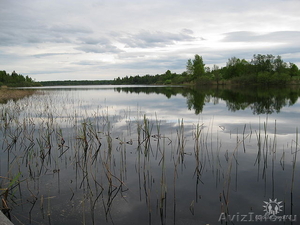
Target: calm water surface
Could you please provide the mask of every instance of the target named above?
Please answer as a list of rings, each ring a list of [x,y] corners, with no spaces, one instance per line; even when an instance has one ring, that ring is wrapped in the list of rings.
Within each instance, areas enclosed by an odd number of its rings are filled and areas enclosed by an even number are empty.
[[[16,224],[194,224],[242,224],[246,223],[279,224],[298,224],[300,219],[299,186],[298,128],[300,111],[300,88],[278,89],[192,89],[180,87],[152,86],[78,86],[74,87],[55,87],[38,89],[35,95],[16,101],[1,105],[1,158],[0,173],[1,197],[8,202],[12,221]]]

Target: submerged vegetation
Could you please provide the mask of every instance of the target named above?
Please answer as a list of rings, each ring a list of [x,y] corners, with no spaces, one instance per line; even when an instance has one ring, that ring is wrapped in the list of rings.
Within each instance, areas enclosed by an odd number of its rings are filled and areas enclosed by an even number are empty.
[[[5,103],[10,100],[17,100],[27,96],[29,96],[36,92],[35,90],[17,89],[11,89],[3,87],[1,88],[0,89],[0,104],[3,103]]]
[[[259,118],[254,122],[234,124],[217,122],[215,117],[198,121],[179,119],[173,122],[161,120],[159,113],[145,112],[141,109],[120,109],[98,103],[86,101],[76,97],[76,93],[68,91],[57,91],[50,94],[36,95],[15,102],[11,100],[0,109],[0,139],[2,144],[0,154],[0,197],[5,204],[0,209],[10,216],[15,224],[34,224],[38,221],[44,224],[82,224],[186,224],[212,224],[233,212],[244,212],[263,213],[262,206],[263,200],[279,198],[285,205],[285,214],[290,215],[299,211],[299,190],[293,187],[299,186],[299,180],[296,175],[298,144],[298,129],[294,135],[288,136],[281,128],[278,122]],[[242,205],[240,196],[244,196]],[[254,193],[256,198],[251,199]]]
[[[279,113],[282,108],[296,103],[300,95],[300,88],[296,85],[287,89],[271,88],[273,84],[297,83],[299,71],[296,65],[284,63],[280,57],[257,55],[250,61],[231,58],[224,69],[216,66],[212,69],[206,67],[201,56],[195,54],[195,59],[187,61],[187,71],[181,74],[172,73],[169,69],[164,75],[119,78],[112,81],[102,81],[106,84],[218,84],[213,88],[198,88],[193,85],[182,87],[113,87],[112,91],[129,94],[151,93],[162,94],[169,98],[181,95],[186,99],[186,107],[196,113],[176,120],[169,114],[163,118],[155,112],[145,110],[137,105],[135,110],[129,106],[122,108],[121,100],[115,106],[107,105],[106,97],[96,90],[96,97],[87,92],[78,94],[74,89],[42,91],[38,95],[27,89],[30,96],[16,101],[7,101],[15,94],[22,90],[0,89],[0,96],[4,96],[0,111],[0,196],[2,204],[0,208],[15,224],[34,224],[38,221],[44,224],[100,224],[139,224],[147,222],[149,224],[196,224],[231,223],[230,216],[232,212],[245,213],[264,213],[261,206],[264,200],[277,198],[284,202],[285,214],[291,217],[300,210],[298,185],[300,181],[296,175],[299,149],[298,127],[286,127],[286,121],[269,121],[269,114]],[[244,124],[240,119],[230,123],[228,115],[210,115],[209,119],[203,117],[204,104],[218,104],[219,101],[225,102],[227,109],[232,112],[248,109],[259,116]],[[23,75],[1,73],[6,80],[3,84],[11,86],[22,84]],[[67,85],[98,84],[97,81],[63,81],[43,84],[46,85]],[[251,89],[235,87],[231,89],[229,84],[246,84],[265,84],[265,89],[258,85]],[[175,115],[184,116],[184,112],[173,106],[163,106],[160,112],[170,107],[181,112]],[[26,76],[24,84],[34,82]],[[293,224],[293,219],[288,219],[285,224]],[[12,78],[21,82],[7,81]],[[104,104],[98,101],[105,97]]]

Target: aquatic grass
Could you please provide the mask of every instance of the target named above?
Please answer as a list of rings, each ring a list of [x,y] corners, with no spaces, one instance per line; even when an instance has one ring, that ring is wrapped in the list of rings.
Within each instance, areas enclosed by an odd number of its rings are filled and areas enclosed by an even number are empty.
[[[150,120],[146,117],[146,114],[144,114],[142,127],[141,128],[143,136],[142,135],[143,141],[142,140],[141,144],[144,144],[144,153],[145,157],[148,157],[150,153],[151,150],[152,152],[151,141],[151,136],[153,125],[153,123],[150,124]]]
[[[0,192],[1,190],[0,197],[1,197],[2,207],[0,207],[1,211],[10,219],[10,212],[11,208],[9,206],[9,202],[8,204],[9,198],[12,199],[14,198],[14,193],[16,192],[12,191],[18,186],[21,181],[20,182],[20,177],[21,173],[19,172],[12,178],[0,176],[1,179],[9,181],[5,184],[1,184],[0,187]]]
[[[238,168],[238,164],[239,166],[237,155],[238,157],[238,150],[240,145],[244,142],[244,137],[241,141],[238,137],[238,133],[237,132],[236,144],[235,148],[233,150],[231,155],[229,156],[227,156],[227,160],[228,164],[227,167],[226,176],[224,180],[222,193],[220,193],[221,211],[222,212],[226,214],[224,215],[230,215],[229,211],[230,205],[230,194],[232,179],[232,169],[235,164],[236,172],[235,170],[236,179],[235,177],[236,185],[236,192],[237,190],[237,186]],[[223,199],[224,203],[222,201]]]
[[[209,123],[207,131],[205,137],[205,142],[204,140],[205,145],[203,146],[205,146],[207,158],[208,162],[212,169],[213,174],[214,172],[214,152],[212,148],[213,141],[212,140],[213,134],[212,136],[213,119],[215,118],[212,118]],[[210,142],[208,141],[209,133],[210,131]],[[210,148],[209,150],[208,143],[210,143]]]
[[[183,119],[182,119],[178,121],[179,126],[178,127],[176,131],[177,131],[177,148],[178,162],[179,160],[182,164],[184,162],[185,148],[185,144],[186,142],[184,134],[184,124]]]
[[[173,183],[173,222],[175,225],[176,219],[176,211],[177,207],[176,200],[176,180],[178,175],[177,172],[177,164],[178,166],[177,160],[175,161],[174,159],[174,168]]]
[[[199,196],[198,192],[199,182],[201,182],[202,184],[201,177],[203,168],[203,163],[201,160],[202,157],[200,156],[201,146],[201,136],[203,128],[203,122],[200,126],[200,124],[197,124],[193,132],[194,146],[194,154],[196,162],[196,168],[195,166],[194,177],[196,174],[196,189],[195,194],[196,204],[198,201],[198,196]]]
[[[291,215],[293,215],[294,200],[293,195],[294,188],[295,176],[296,166],[297,158],[297,154],[299,150],[298,149],[298,128],[297,126],[296,131],[295,149],[293,152],[291,148],[291,154],[293,155],[292,166],[292,171],[291,188],[290,192],[291,210]]]
[[[201,192],[205,192],[207,173],[216,181],[216,189],[222,193],[210,196],[212,202],[219,198],[224,211],[229,214],[229,207],[235,206],[232,197],[236,191],[241,193],[245,190],[238,190],[238,182],[240,182],[239,170],[244,166],[241,162],[242,157],[249,157],[250,164],[260,165],[263,172],[259,179],[270,180],[272,197],[276,195],[275,188],[276,163],[281,163],[283,169],[290,158],[290,154],[283,149],[280,162],[276,155],[279,148],[277,142],[281,137],[277,133],[277,124],[275,120],[274,136],[269,135],[270,125],[268,121],[260,123],[259,128],[256,132],[256,139],[251,140],[252,129],[251,125],[238,125],[228,133],[215,124],[215,118],[191,125],[182,118],[177,123],[166,126],[156,113],[154,120],[138,111],[135,121],[126,123],[126,126],[119,126],[118,122],[130,119],[131,111],[125,111],[121,116],[112,115],[107,108],[102,111],[99,105],[96,110],[88,112],[83,102],[76,103],[63,97],[65,104],[62,110],[57,106],[60,100],[56,97],[41,103],[37,108],[40,113],[36,119],[35,111],[26,113],[16,112],[0,122],[2,126],[8,121],[7,128],[0,126],[1,134],[5,134],[2,144],[2,149],[6,149],[7,167],[14,175],[17,170],[26,180],[28,187],[20,182],[17,187],[28,190],[31,197],[22,203],[33,221],[37,209],[47,214],[49,222],[53,224],[56,216],[54,208],[57,200],[47,198],[40,181],[52,182],[56,184],[54,188],[58,196],[62,196],[64,188],[68,191],[66,201],[75,202],[80,199],[81,223],[96,224],[101,220],[100,215],[110,223],[114,223],[118,216],[119,201],[127,201],[129,206],[136,194],[137,199],[145,204],[137,210],[147,210],[150,225],[159,222],[163,224],[169,223],[171,216],[175,224],[178,216],[178,212],[187,211],[196,218],[203,203],[201,199]],[[183,178],[190,179],[192,188],[187,184],[183,193],[193,193],[192,198],[182,204],[181,182]],[[295,186],[297,179],[296,172],[297,150],[293,145],[292,154],[294,163],[291,186]],[[257,144],[256,157],[252,157],[252,150],[247,149],[247,138],[250,144]],[[75,104],[81,108],[67,109],[67,104]],[[18,207],[7,200],[8,207]],[[231,145],[222,144],[223,139],[228,140]],[[66,178],[68,170],[74,172]],[[136,177],[136,187],[131,183]],[[291,193],[296,193],[296,189],[291,187]],[[123,194],[128,191],[128,200]],[[219,187],[217,183],[223,183],[223,187]],[[27,110],[19,106],[18,110]],[[298,143],[297,134],[294,143]],[[177,170],[180,164],[181,171]],[[231,136],[237,137],[230,140]],[[66,115],[66,119],[61,114]],[[291,194],[291,198],[296,197]]]
[[[274,134],[272,148],[271,150],[272,154],[272,170],[271,174],[272,178],[272,197],[274,200],[275,196],[275,164],[277,148],[277,137],[276,139],[277,130],[276,119],[275,121]]]
[[[159,204],[159,209],[160,213],[161,223],[164,224],[166,223],[166,214],[167,196],[167,184],[166,177],[165,156],[165,149],[163,146],[163,149],[161,157],[162,157],[159,164],[161,163],[161,173],[160,190]]]

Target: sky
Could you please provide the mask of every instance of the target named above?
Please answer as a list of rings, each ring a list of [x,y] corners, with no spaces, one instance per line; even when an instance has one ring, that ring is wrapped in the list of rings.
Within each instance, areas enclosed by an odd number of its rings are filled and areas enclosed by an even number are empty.
[[[267,54],[280,55],[285,62],[292,62],[300,67],[300,0],[168,0],[21,0],[0,0],[0,70],[4,70],[9,73],[15,71],[20,74],[27,75],[37,81],[58,80],[110,80],[118,77],[164,73],[168,70],[178,73],[185,72],[187,60],[193,58],[196,53],[202,56],[205,64],[210,67],[214,65],[225,66],[229,58],[236,57],[251,60],[254,54]]]

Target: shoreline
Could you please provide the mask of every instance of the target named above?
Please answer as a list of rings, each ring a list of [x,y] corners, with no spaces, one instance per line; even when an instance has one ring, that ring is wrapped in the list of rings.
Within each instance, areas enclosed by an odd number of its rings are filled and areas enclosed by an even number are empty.
[[[0,90],[0,103],[5,103],[10,100],[17,100],[33,94],[36,90],[15,89],[11,89],[6,87],[1,87]]]

